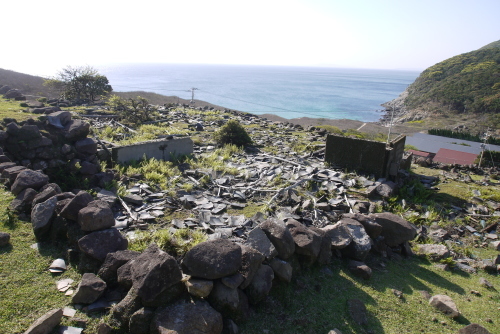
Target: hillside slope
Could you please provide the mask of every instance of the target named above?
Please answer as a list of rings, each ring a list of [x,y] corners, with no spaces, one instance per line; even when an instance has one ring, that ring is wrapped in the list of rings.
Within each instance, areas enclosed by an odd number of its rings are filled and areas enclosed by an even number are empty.
[[[0,68],[0,85],[7,85],[13,88],[21,90],[24,94],[29,95],[36,95],[49,97],[53,95],[53,92],[43,85],[45,79],[41,77],[17,72]]]
[[[386,104],[388,106],[394,105],[399,114],[399,120],[404,121],[434,117],[449,117],[455,115],[468,115],[474,118],[480,118],[489,123],[500,123],[494,121],[499,117],[494,116],[500,113],[500,41],[496,41],[477,50],[455,56],[434,65],[424,70],[399,98]]]

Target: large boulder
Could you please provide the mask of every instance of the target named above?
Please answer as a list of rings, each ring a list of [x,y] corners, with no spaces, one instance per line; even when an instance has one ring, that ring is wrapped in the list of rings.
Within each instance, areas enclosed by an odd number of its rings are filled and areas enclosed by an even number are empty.
[[[301,255],[307,259],[306,263],[311,264],[315,262],[318,256],[321,248],[322,239],[320,235],[308,228],[304,225],[297,221],[293,219],[289,219],[287,222],[287,228],[289,229],[295,243],[295,252]]]
[[[382,231],[380,235],[384,237],[384,241],[388,247],[393,247],[398,246],[407,241],[414,239],[416,235],[416,228],[411,224],[407,221],[399,216],[388,212],[378,213],[370,215],[370,218],[374,220],[378,224],[382,226]]]
[[[34,233],[37,240],[44,240],[48,238],[57,203],[57,198],[53,197],[43,202],[38,204],[33,207],[31,214],[31,221]]]
[[[77,290],[73,296],[72,301],[75,304],[90,304],[96,301],[105,291],[107,286],[105,282],[94,274],[92,273],[86,273],[82,275],[82,279],[78,286]]]
[[[223,326],[223,320],[221,314],[211,307],[206,301],[197,299],[191,302],[180,301],[174,304],[158,309],[151,323],[151,334],[221,334]]]
[[[273,219],[270,218],[260,224],[259,226],[265,233],[276,249],[280,258],[286,260],[294,254],[295,250],[295,243],[293,238],[290,232],[287,228],[284,222]]]
[[[121,250],[125,250],[128,246],[128,242],[126,238],[122,236],[120,232],[114,228],[93,232],[85,236],[78,240],[79,249],[86,255],[101,262],[105,260],[107,254]]]
[[[226,239],[216,239],[209,241],[203,242],[195,246],[187,252],[182,262],[182,266],[185,272],[186,273],[194,277],[210,279],[216,279],[236,273],[240,267],[242,262],[242,250],[240,246]]]
[[[74,146],[77,152],[81,153],[85,155],[89,155],[96,154],[97,152],[97,143],[94,139],[90,138],[86,138],[81,140],[80,140],[75,143]]]
[[[20,172],[17,176],[13,184],[12,185],[11,190],[14,195],[18,195],[21,191],[27,188],[31,188],[35,190],[39,189],[43,186],[48,183],[49,177],[41,172],[35,171],[27,169]]]
[[[163,291],[173,285],[181,281],[182,275],[176,260],[167,253],[159,249],[156,244],[152,244],[141,254],[133,259],[129,262],[131,273],[132,284],[138,295],[144,303],[155,299]]]
[[[86,138],[88,136],[90,129],[90,124],[86,122],[79,120],[75,120],[71,119],[65,126],[64,129],[66,133],[65,134],[66,139],[70,141],[75,141]]]
[[[248,233],[247,241],[244,243],[255,249],[264,255],[268,261],[278,255],[278,252],[274,246],[264,232],[260,227],[257,227]]]
[[[72,198],[70,202],[61,210],[60,215],[61,216],[67,219],[77,221],[79,211],[87,206],[91,202],[94,200],[92,196],[88,192],[84,191],[80,191],[76,196]]]
[[[115,225],[115,221],[114,216],[112,211],[107,203],[100,200],[96,200],[91,202],[85,207],[80,210],[78,214],[78,222],[82,230],[87,232],[100,230],[109,228]]]

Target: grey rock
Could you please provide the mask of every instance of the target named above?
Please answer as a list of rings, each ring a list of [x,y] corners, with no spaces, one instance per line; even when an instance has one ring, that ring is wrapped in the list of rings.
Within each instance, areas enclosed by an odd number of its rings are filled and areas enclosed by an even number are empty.
[[[90,128],[90,124],[80,120],[71,120],[66,124],[64,129],[65,131],[65,137],[70,141],[77,141],[77,140],[86,138],[88,136]]]
[[[73,198],[72,198],[70,202],[61,210],[60,215],[61,216],[67,219],[77,221],[79,211],[87,206],[91,202],[94,200],[90,194],[85,191],[81,191]]]
[[[344,218],[348,218],[353,219],[357,221],[362,224],[366,232],[370,237],[370,238],[375,239],[381,234],[382,230],[382,226],[374,221],[369,216],[358,213],[347,213],[342,216]]]
[[[416,235],[416,228],[406,220],[392,213],[385,212],[383,213],[378,213],[370,215],[370,218],[374,220],[378,224],[382,226],[382,230],[381,234],[384,238],[385,243],[390,247],[394,247],[399,245],[407,241],[414,239]]]
[[[347,247],[342,250],[344,254],[356,260],[363,261],[368,254],[371,248],[371,240],[364,228],[362,224],[352,219],[344,218],[339,222],[346,226],[348,233],[352,236],[352,241]]]
[[[294,254],[295,250],[295,243],[293,238],[290,232],[287,228],[284,222],[269,218],[259,225],[259,226],[265,233],[276,249],[280,258],[286,260]]]
[[[160,293],[181,280],[182,274],[175,259],[167,253],[159,249],[156,244],[152,244],[141,254],[130,261],[132,284],[143,304],[154,300]]]
[[[265,259],[264,255],[254,249],[250,247],[245,245],[241,245],[242,253],[242,263],[239,272],[245,279],[240,285],[240,288],[243,289],[247,287],[251,282],[257,271],[262,263]]]
[[[185,334],[217,334],[221,333],[223,326],[223,322],[222,315],[214,309],[205,300],[196,300],[191,303],[180,301],[157,310],[151,324],[151,334],[164,334],[168,333]]]
[[[5,232],[0,232],[0,247],[7,246],[10,242],[10,234]]]
[[[106,202],[100,200],[96,200],[91,202],[85,207],[80,210],[78,214],[78,222],[82,230],[87,232],[100,230],[112,227],[115,223],[115,221],[113,213],[109,206]]]
[[[117,304],[112,308],[111,313],[111,317],[117,321],[122,327],[128,327],[130,317],[137,311],[142,307],[140,299],[137,295],[135,289],[130,289],[126,296]]]
[[[376,188],[376,192],[381,196],[385,198],[388,198],[392,196],[396,193],[397,187],[397,186],[394,182],[390,181],[385,181],[377,186]]]
[[[278,255],[278,252],[274,246],[266,235],[266,233],[259,227],[257,227],[248,233],[247,239],[245,243],[249,246],[255,249],[264,255],[268,261]]]
[[[35,196],[32,202],[32,206],[34,206],[39,203],[41,203],[52,197],[57,195],[57,193],[55,189],[51,187],[47,187]],[[27,188],[30,189],[32,188]]]
[[[197,279],[191,278],[185,282],[187,290],[191,295],[202,298],[206,298],[209,295],[213,288],[213,280]]]
[[[13,184],[12,185],[11,190],[14,195],[18,195],[21,191],[27,188],[32,188],[35,190],[39,189],[46,184],[47,184],[49,179],[48,176],[40,172],[35,171],[27,169],[20,172],[17,176]]]
[[[488,289],[494,289],[494,286],[486,279],[482,277],[480,278],[479,279],[479,284],[484,287]]]
[[[500,240],[496,240],[498,241],[493,241],[489,243],[490,248],[494,249],[498,251],[500,251]]]
[[[490,333],[487,329],[480,325],[475,323],[472,323],[463,328],[459,329],[458,334],[490,334]]]
[[[274,271],[270,266],[262,264],[257,271],[254,277],[249,286],[245,288],[245,292],[248,297],[249,302],[254,305],[265,299],[270,291],[272,287],[272,282],[274,278]]]
[[[123,196],[123,200],[128,203],[130,203],[136,205],[142,205],[143,203],[143,199],[140,195],[134,194],[125,194],[127,195]]]
[[[59,324],[62,318],[63,314],[63,308],[55,309],[48,312],[36,320],[23,334],[47,334],[51,333],[54,328]]]
[[[236,274],[229,276],[228,276],[221,278],[221,282],[228,287],[231,288],[235,289],[239,287],[245,280],[245,278],[240,273],[236,273]]]
[[[438,244],[420,244],[418,245],[417,245],[419,254],[427,256],[431,261],[437,261],[450,257],[450,252],[448,248],[444,245]]]
[[[235,289],[228,287],[220,281],[215,281],[214,286],[208,298],[208,300],[214,309],[221,313],[225,317],[233,319],[238,322],[246,320],[249,316],[249,310],[248,299],[244,293],[239,289]]]
[[[62,128],[71,121],[71,113],[67,111],[56,111],[58,112],[54,112],[47,115],[47,119],[49,123],[50,124],[58,128]]]
[[[74,295],[73,294],[72,302],[75,304],[90,304],[96,301],[105,291],[107,286],[105,282],[94,274],[92,273],[86,273],[82,275],[82,279]]]
[[[310,229],[318,234],[321,238],[321,244],[320,251],[317,258],[317,263],[320,265],[326,265],[330,263],[332,256],[331,243],[331,239],[327,236],[325,231],[321,229],[311,225]]]
[[[78,245],[80,250],[85,254],[99,261],[104,261],[108,253],[114,252],[127,249],[128,243],[127,239],[122,236],[119,231],[113,228],[104,230],[93,232],[85,236],[78,240]]]
[[[54,215],[55,209],[57,204],[57,200],[54,196],[46,201],[38,204],[33,207],[31,214],[31,221],[34,233],[37,240],[44,240],[48,238],[50,231],[51,225]]]
[[[37,193],[34,189],[30,188],[26,188],[18,194],[14,200],[9,204],[9,208],[14,211],[19,212],[30,212],[32,208],[32,204],[33,200],[37,194]]]
[[[154,316],[153,310],[149,308],[141,308],[132,314],[130,318],[129,325],[129,332],[136,334],[150,334],[150,324]]]
[[[23,171],[27,170],[27,168],[23,166],[14,166],[3,169],[1,176],[3,180],[10,184],[14,183],[18,175]],[[19,193],[21,190],[23,189],[19,189]],[[10,163],[5,163],[8,164]]]
[[[349,263],[348,267],[350,272],[354,275],[358,277],[360,277],[366,280],[370,279],[372,275],[372,271],[370,267],[368,267],[365,263],[357,261],[351,260]]]
[[[129,261],[141,254],[135,251],[126,250],[122,250],[111,253],[108,253],[104,261],[97,274],[102,279],[108,284],[113,284],[117,282],[117,272],[120,267]]]
[[[94,139],[90,138],[85,138],[76,142],[75,142],[74,146],[77,152],[87,155],[97,154],[97,143]]]
[[[302,255],[307,258],[308,264],[312,264],[317,258],[320,251],[321,247],[322,238],[315,232],[309,229],[305,226],[299,222],[293,219],[289,219],[287,222],[287,226],[294,240],[296,246],[295,251],[298,254]]]
[[[447,231],[441,228],[437,228],[439,229],[434,229],[429,232],[428,235],[430,239],[434,242],[438,243],[442,242],[450,237]]]
[[[84,175],[94,175],[100,172],[100,165],[87,161],[83,161],[82,163],[81,161],[81,166],[79,170],[80,173]]]
[[[350,244],[352,240],[352,236],[345,224],[341,223],[342,222],[338,222],[332,225],[328,225],[322,228],[323,231],[325,231],[325,236],[330,239],[332,249],[342,249],[346,247]]]
[[[445,295],[434,295],[436,296],[432,296],[428,303],[433,306],[447,316],[451,318],[456,318],[460,316],[460,313],[452,299],[449,296]]]
[[[291,264],[285,261],[278,258],[275,258],[271,260],[269,265],[273,269],[275,277],[276,277],[283,281],[287,282],[291,282],[293,272],[293,268]]]
[[[104,201],[111,207],[116,203],[118,199],[116,194],[111,191],[105,190],[106,189],[101,189],[97,194],[97,199],[100,200]]]
[[[218,239],[200,243],[187,252],[182,262],[182,266],[186,273],[194,277],[210,279],[216,279],[236,273],[240,267],[242,262],[242,250],[240,246],[226,239]]]

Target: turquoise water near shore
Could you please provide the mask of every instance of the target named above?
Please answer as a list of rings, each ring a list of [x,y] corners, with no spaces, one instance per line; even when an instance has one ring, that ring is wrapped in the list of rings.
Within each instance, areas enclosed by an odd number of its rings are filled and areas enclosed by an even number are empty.
[[[196,87],[195,98],[228,108],[257,114],[270,113],[289,119],[303,117],[340,119],[344,118],[370,122],[380,119],[382,109],[381,104],[395,98],[415,80],[419,72],[409,71],[331,68],[223,65],[159,64],[117,64],[97,67],[101,73],[107,76],[115,91],[129,91],[144,90],[170,96],[174,95],[186,99],[191,99],[191,89]]]

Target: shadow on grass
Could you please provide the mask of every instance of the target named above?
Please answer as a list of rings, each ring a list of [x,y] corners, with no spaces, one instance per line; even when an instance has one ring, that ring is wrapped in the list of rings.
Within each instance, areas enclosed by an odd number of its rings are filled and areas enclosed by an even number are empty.
[[[243,324],[240,328],[242,333],[262,333],[264,329],[271,333],[327,333],[335,328],[341,330],[343,334],[354,333],[385,333],[380,321],[368,312],[367,317],[368,323],[365,327],[357,324],[349,314],[347,303],[349,299],[358,299],[369,305],[378,306],[374,298],[367,293],[357,288],[354,283],[341,275],[342,265],[335,265],[322,268],[314,268],[301,272],[288,284],[274,280],[272,292],[265,301],[253,308],[255,313],[247,324]]]
[[[384,291],[388,288],[399,290],[406,294],[410,294],[415,291],[426,291],[432,294],[434,291],[426,282],[448,291],[452,291],[459,294],[464,294],[466,291],[460,286],[422,266],[431,263],[426,259],[414,257],[398,261],[389,261],[387,264],[387,275],[382,275],[375,273],[371,281],[364,281],[377,291]],[[370,267],[377,269],[376,261],[381,259],[373,256],[367,263]],[[456,270],[451,273],[465,277],[469,277],[469,274],[459,270]],[[349,273],[347,274],[355,280],[360,280]],[[401,273],[399,276],[397,273]]]

